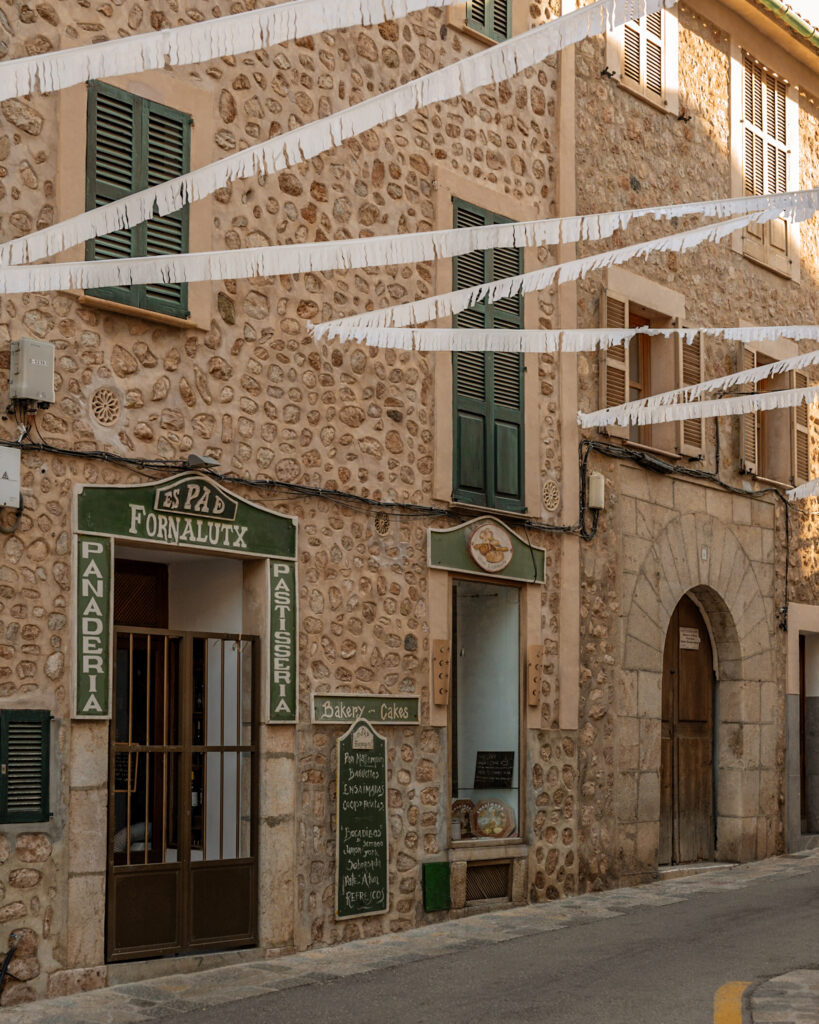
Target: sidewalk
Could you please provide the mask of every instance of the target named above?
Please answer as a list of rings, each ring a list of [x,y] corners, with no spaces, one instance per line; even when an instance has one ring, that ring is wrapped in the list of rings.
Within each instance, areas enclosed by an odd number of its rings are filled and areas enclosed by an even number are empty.
[[[752,1024],[819,1024],[819,970],[797,970],[762,983],[751,994],[750,1003]],[[805,951],[807,956],[816,957],[816,950]]]
[[[607,918],[624,916],[646,907],[657,907],[678,903],[702,893],[745,888],[765,879],[805,874],[819,866],[819,850],[725,869],[701,871],[691,876],[660,881],[644,886],[585,895],[550,903],[479,914],[402,933],[353,942],[269,960],[254,961],[193,973],[161,977],[0,1010],[0,1024],[130,1024],[231,1003],[247,998],[436,957],[530,935],[579,926]],[[819,971],[799,970],[759,985],[749,996],[753,1024],[819,1024]],[[819,962],[817,951],[805,949],[805,962]]]

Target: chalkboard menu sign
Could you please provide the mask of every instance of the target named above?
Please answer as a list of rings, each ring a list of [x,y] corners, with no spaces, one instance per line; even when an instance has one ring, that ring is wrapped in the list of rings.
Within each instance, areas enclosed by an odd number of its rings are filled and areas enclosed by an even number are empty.
[[[377,734],[368,722],[360,718],[337,742],[337,833],[336,856],[336,917],[340,919],[386,913],[388,909],[388,840],[386,762],[386,740]]]
[[[514,751],[477,751],[474,785],[474,789],[511,789],[513,785]]]

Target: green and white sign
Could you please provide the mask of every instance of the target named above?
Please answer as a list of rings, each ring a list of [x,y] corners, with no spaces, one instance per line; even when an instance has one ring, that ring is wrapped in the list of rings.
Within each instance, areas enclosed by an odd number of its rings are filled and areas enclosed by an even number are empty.
[[[359,719],[337,742],[337,778],[336,917],[340,919],[386,913],[388,909],[388,832],[387,807],[386,741],[366,722]]]
[[[494,516],[482,516],[461,525],[445,529],[430,529],[428,535],[428,563],[431,568],[511,580],[518,582],[543,584],[545,580],[545,550],[520,537]]]
[[[77,490],[77,563],[76,593],[77,647],[74,718],[110,718],[113,604],[113,563],[112,540],[154,544],[167,549],[182,549],[268,560],[270,582],[268,603],[270,618],[268,722],[296,722],[297,712],[298,637],[297,628],[296,519],[271,511],[228,492],[219,482],[189,471],[157,483],[119,486],[83,485]]]
[[[232,495],[213,480],[191,473],[185,473],[159,484],[116,487],[82,486],[78,496],[78,531],[180,547],[224,551],[244,555],[295,558],[296,523],[293,518],[280,515]]]
[[[271,611],[269,711],[267,719],[271,722],[295,722],[297,710],[297,668],[298,664],[297,599],[295,562],[271,559],[270,564],[270,607]]]
[[[314,694],[312,700],[312,719],[315,724],[343,725],[362,719],[368,722],[390,725],[417,725],[419,721],[419,700],[417,696],[401,697],[341,694]]]
[[[80,534],[77,538],[77,663],[74,716],[105,719],[110,717],[111,635],[111,543],[109,539]]]

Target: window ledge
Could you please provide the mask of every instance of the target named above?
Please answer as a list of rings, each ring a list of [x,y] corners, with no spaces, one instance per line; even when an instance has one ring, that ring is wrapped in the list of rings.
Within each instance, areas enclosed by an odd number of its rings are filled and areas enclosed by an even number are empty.
[[[650,92],[624,78],[621,74],[617,74],[614,79],[622,90],[643,101],[660,112],[670,115],[674,113],[669,105],[668,100],[663,97],[657,97],[656,94]]]
[[[612,437],[611,440],[615,441],[620,440],[623,448],[634,449],[661,456],[668,459],[676,461],[681,461],[685,457],[678,452],[664,449],[632,441],[628,439]]]
[[[504,840],[500,839],[466,840],[451,842],[448,852],[449,861],[468,860],[522,859],[528,856],[529,848],[522,837]]]
[[[523,521],[528,521],[534,518],[529,512],[516,512],[499,509],[494,507],[474,505],[469,503],[451,500],[447,503],[449,508],[458,511],[470,511],[474,512],[476,516],[491,515],[497,517],[508,518]]]
[[[754,480],[767,486],[773,486],[777,488],[790,489],[796,485],[788,483],[756,474],[745,474],[753,477]]]
[[[189,329],[208,330],[207,326],[190,319],[172,316],[114,301],[81,293],[77,296],[79,304],[104,311],[137,318],[172,327]]]

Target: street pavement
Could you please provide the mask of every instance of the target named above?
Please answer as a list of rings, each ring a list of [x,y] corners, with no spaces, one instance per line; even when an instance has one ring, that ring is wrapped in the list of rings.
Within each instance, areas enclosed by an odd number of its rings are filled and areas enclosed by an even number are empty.
[[[277,958],[148,980],[0,1011],[0,1024],[129,1024],[140,1021],[194,1024],[348,1024],[497,1024],[702,1024],[819,1024],[819,851],[795,855],[535,906],[494,911],[392,935]]]

